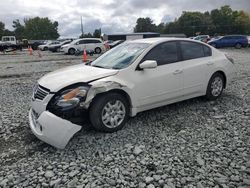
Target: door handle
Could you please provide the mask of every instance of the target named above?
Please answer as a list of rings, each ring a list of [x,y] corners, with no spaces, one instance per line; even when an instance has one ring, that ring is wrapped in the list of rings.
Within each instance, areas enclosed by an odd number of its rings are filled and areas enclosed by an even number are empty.
[[[176,70],[172,73],[175,74],[173,75],[180,74],[184,71],[180,70]]]
[[[207,65],[213,65],[215,63],[211,62],[208,62]]]

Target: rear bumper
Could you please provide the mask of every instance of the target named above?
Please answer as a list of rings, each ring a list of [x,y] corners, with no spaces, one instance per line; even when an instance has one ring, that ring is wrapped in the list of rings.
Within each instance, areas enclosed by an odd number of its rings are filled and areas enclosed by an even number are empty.
[[[29,112],[29,119],[30,127],[35,136],[41,140],[57,148],[61,149],[65,148],[65,147],[73,135],[81,129],[81,126],[74,124],[69,121],[63,119],[47,111],[42,112],[38,118],[36,116],[32,109]]]

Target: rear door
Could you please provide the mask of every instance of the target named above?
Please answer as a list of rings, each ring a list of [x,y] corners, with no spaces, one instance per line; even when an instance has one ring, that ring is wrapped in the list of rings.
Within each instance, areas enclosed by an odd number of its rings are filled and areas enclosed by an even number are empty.
[[[224,47],[233,47],[235,42],[234,37],[232,36],[226,36],[225,39],[225,43]]]
[[[85,48],[83,49],[88,50],[92,50],[93,46],[93,40],[87,39],[85,41]]]
[[[212,70],[213,68],[213,62],[211,58],[211,51],[210,47],[207,46],[202,44],[190,41],[181,41],[179,42],[180,46],[182,58],[183,78],[184,79],[183,84],[183,95],[185,96],[189,96],[203,94],[205,89],[207,85],[206,86],[208,76]]]

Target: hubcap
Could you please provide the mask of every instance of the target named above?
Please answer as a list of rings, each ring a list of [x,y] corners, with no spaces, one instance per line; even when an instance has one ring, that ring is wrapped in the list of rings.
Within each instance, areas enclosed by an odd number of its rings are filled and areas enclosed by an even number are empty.
[[[123,121],[125,117],[126,111],[124,104],[119,100],[115,100],[107,103],[104,107],[102,111],[102,121],[105,126],[109,128],[115,128],[119,126]]]
[[[98,47],[96,50],[97,55],[98,54],[102,52],[101,51]]]
[[[216,97],[220,95],[223,89],[223,82],[221,78],[219,77],[215,77],[211,85],[212,91],[212,95]]]

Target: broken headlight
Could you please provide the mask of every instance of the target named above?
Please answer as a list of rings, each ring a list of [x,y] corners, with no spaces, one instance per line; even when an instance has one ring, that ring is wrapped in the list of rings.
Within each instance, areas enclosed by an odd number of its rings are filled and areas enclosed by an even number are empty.
[[[55,108],[63,110],[68,110],[73,108],[79,105],[80,103],[81,102],[85,100],[89,87],[85,86],[79,86],[79,87],[68,89],[65,90],[58,94],[57,95],[54,99],[53,103],[54,107]]]

